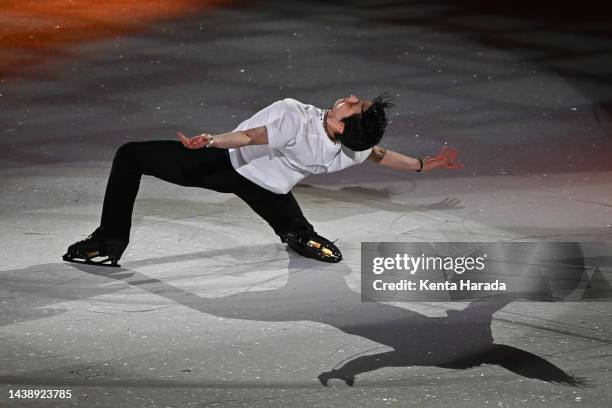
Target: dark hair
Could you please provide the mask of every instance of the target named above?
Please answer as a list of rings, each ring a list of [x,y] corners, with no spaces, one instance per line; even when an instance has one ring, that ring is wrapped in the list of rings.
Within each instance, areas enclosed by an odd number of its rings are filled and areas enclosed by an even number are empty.
[[[394,106],[388,94],[384,93],[372,100],[372,105],[366,110],[361,112],[361,114],[355,114],[341,120],[344,124],[344,130],[342,134],[336,133],[335,136],[343,145],[354,151],[364,151],[378,144],[381,140],[388,122],[386,109],[390,108]]]

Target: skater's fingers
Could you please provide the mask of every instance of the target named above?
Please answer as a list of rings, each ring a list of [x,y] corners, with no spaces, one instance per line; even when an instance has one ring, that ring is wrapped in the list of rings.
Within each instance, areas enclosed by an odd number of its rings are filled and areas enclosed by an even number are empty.
[[[193,145],[191,140],[189,139],[185,139],[184,141],[183,139],[183,145],[187,148],[191,148],[189,149],[193,148]]]
[[[181,132],[177,132],[177,134],[180,140],[183,141],[187,141],[191,139],[189,138],[188,138]]]
[[[198,149],[204,146],[206,143],[204,139],[203,135],[200,135],[189,138],[185,137],[185,135],[180,132],[176,133],[178,134],[179,139],[185,147],[192,149]]]
[[[185,137],[185,136],[181,131],[177,132],[177,135],[182,144],[186,147],[189,147],[189,139]]]
[[[460,162],[449,162],[447,168],[452,169],[459,169],[464,168],[464,164]]]

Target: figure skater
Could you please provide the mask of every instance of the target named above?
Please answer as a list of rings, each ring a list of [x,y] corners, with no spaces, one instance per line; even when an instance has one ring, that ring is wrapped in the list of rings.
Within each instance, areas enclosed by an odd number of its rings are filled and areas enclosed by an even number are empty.
[[[288,98],[276,102],[258,112],[230,132],[216,135],[205,133],[189,138],[178,131],[179,141],[163,140],[125,143],[116,151],[106,189],[100,225],[89,237],[70,246],[63,257],[65,261],[112,266],[116,266],[129,242],[132,213],[142,174],[149,175],[181,186],[200,187],[224,193],[233,193],[243,200],[268,223],[281,240],[300,255],[327,262],[339,262],[343,258],[340,250],[331,242],[318,234],[304,216],[290,189],[310,174],[332,173],[363,162],[367,159],[384,166],[403,171],[425,171],[439,168],[460,169],[456,149],[444,147],[437,155],[423,159],[410,157],[376,145],[381,141],[388,122],[388,109],[394,106],[387,96],[381,95],[371,100],[362,100],[354,94],[336,101],[330,109],[322,109]]]

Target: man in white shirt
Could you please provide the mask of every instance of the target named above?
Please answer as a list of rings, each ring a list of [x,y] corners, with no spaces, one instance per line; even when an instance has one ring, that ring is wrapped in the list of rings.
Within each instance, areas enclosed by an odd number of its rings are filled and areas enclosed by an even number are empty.
[[[368,160],[399,170],[421,171],[437,168],[461,168],[455,149],[444,148],[437,156],[428,159],[413,158],[378,146],[387,125],[387,109],[393,105],[383,95],[368,101],[353,95],[335,101],[331,109],[325,110],[290,99],[278,101],[256,113],[231,132],[217,135],[203,134],[189,138],[178,132],[180,142],[164,141],[130,142],[120,147],[115,156],[106,191],[100,226],[88,238],[70,246],[63,257],[66,261],[92,263],[115,266],[129,242],[132,212],[142,174],[149,175],[183,186],[200,187],[237,195],[268,223],[279,237],[299,254],[328,262],[339,262],[343,257],[335,245],[317,234],[305,218],[290,189],[309,174],[332,173]],[[108,257],[101,261],[94,261],[99,257]]]

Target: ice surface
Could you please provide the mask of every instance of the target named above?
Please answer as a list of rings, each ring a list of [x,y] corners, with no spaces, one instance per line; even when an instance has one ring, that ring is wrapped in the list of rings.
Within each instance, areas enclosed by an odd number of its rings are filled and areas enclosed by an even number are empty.
[[[612,63],[609,51],[601,50],[602,32],[587,25],[567,43],[567,35],[526,18],[444,13],[456,10],[445,3],[344,8],[335,4],[280,2],[232,8],[151,25],[147,30],[74,47],[74,56],[54,59],[0,82],[2,136],[1,162],[0,373],[5,404],[10,387],[72,387],[77,406],[177,406],[222,404],[226,406],[445,406],[606,406],[610,398],[610,306],[605,303],[513,303],[496,312],[490,325],[495,342],[529,352],[596,385],[592,389],[562,386],[520,376],[492,363],[466,369],[441,368],[427,355],[446,356],[448,337],[459,342],[469,328],[448,319],[446,311],[466,306],[454,304],[368,304],[359,302],[360,241],[401,241],[612,240],[612,194],[610,86],[597,72]],[[297,258],[282,245],[269,227],[235,196],[171,185],[145,176],[136,202],[132,240],[118,270],[64,264],[60,258],[68,245],[92,232],[98,223],[104,189],[114,152],[124,141],[173,138],[177,129],[186,133],[226,131],[260,108],[280,98],[291,97],[323,107],[350,93],[371,98],[385,90],[395,95],[396,107],[382,146],[414,156],[433,154],[446,143],[457,148],[466,169],[418,174],[393,172],[370,163],[335,174],[309,177],[293,190],[307,217],[321,234],[337,242],[346,260],[335,266]],[[354,389],[332,379],[333,389],[322,388],[316,376],[361,356],[391,351],[390,343],[413,354],[392,366],[358,374]]]

